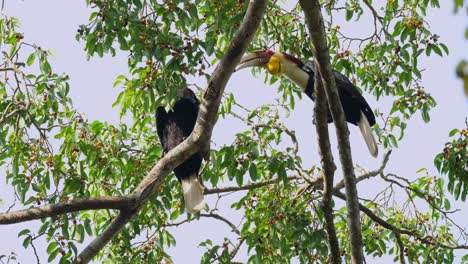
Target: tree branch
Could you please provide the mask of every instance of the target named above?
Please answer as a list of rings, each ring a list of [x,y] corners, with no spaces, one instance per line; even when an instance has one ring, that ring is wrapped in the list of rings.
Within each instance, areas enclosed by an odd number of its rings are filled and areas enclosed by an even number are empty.
[[[307,26],[315,52],[316,65],[321,75],[328,101],[330,111],[335,125],[338,142],[340,159],[342,166],[345,184],[346,194],[349,199],[346,200],[347,205],[349,234],[351,249],[351,261],[358,264],[363,263],[364,259],[362,248],[362,242],[360,216],[358,196],[349,139],[349,133],[344,114],[336,86],[334,76],[331,69],[325,31],[319,1],[315,0],[310,1],[304,0],[299,0],[300,4],[304,11]]]
[[[208,214],[201,213],[200,216],[203,217],[213,218],[221,221],[225,223],[230,227],[231,227],[232,231],[239,235],[240,235],[240,230],[231,222],[225,218],[220,215],[210,212],[212,213]]]
[[[399,260],[401,264],[406,264],[404,253],[404,245],[401,239],[401,237],[399,233],[395,233],[395,237],[397,241],[397,243],[399,247]]]
[[[398,228],[398,227],[386,221],[382,218],[377,215],[371,210],[365,206],[359,203],[359,209],[370,218],[375,222],[387,229],[399,235],[404,234],[413,237],[418,240],[422,243],[434,246],[437,246],[448,249],[468,249],[468,245],[452,245],[441,243],[435,238],[431,236],[422,236],[416,231],[402,228]],[[343,200],[346,200],[346,195],[338,191],[334,191],[334,195]]]
[[[128,207],[135,201],[130,197],[99,197],[95,198],[77,199],[46,206],[38,207],[12,212],[0,214],[0,225],[13,224],[47,217],[51,217],[62,214],[85,210],[115,209],[123,209]]]
[[[217,113],[224,89],[229,79],[251,41],[259,25],[265,11],[267,2],[266,0],[251,0],[243,21],[235,35],[226,53],[214,71],[202,100],[196,124],[193,131],[189,137],[183,142],[164,156],[143,180],[136,189],[134,194],[136,201],[130,210],[122,210],[120,213],[103,232],[92,241],[79,255],[75,262],[78,263],[88,263],[110,240],[142,207],[163,183],[169,173],[177,166],[189,157],[198,151],[205,152],[209,149],[209,144]]]
[[[358,183],[369,178],[377,176],[381,174],[385,168],[389,160],[390,154],[391,154],[391,150],[389,150],[389,151],[385,153],[381,165],[377,170],[371,171],[361,175],[356,178],[356,183]],[[346,186],[343,180],[341,181],[335,185],[334,190],[341,189]]]
[[[274,179],[247,184],[240,186],[236,186],[220,188],[206,189],[205,189],[204,193],[205,195],[222,193],[228,192],[232,192],[246,190],[250,190],[277,183],[281,181],[281,179],[279,178],[274,178]],[[290,176],[289,175],[288,180],[294,180],[303,179],[302,177],[295,175],[294,176]]]
[[[332,202],[332,193],[333,189],[334,175],[336,168],[333,158],[329,138],[328,123],[327,121],[328,109],[326,96],[322,82],[319,74],[315,74],[315,85],[314,89],[316,98],[314,109],[314,115],[316,119],[316,123],[317,139],[319,147],[319,154],[321,158],[321,165],[324,171],[324,185],[323,192],[322,207],[324,214],[329,243],[330,245],[332,263],[337,264],[341,263],[339,248],[339,244],[337,238],[334,223],[334,218]],[[318,73],[316,65],[316,71]]]

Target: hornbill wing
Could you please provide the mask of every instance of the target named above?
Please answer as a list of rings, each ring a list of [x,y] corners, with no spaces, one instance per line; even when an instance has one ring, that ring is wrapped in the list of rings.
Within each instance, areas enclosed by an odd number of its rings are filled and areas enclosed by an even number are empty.
[[[336,82],[339,92],[348,97],[352,100],[359,104],[361,113],[363,112],[367,119],[371,127],[375,124],[375,117],[372,109],[369,105],[365,99],[352,82],[344,75],[334,70],[334,75],[337,82]],[[360,115],[360,112],[355,114]]]
[[[362,95],[353,84],[346,76],[335,70],[333,72],[335,79],[340,98],[343,108],[351,108],[349,109],[344,109],[346,116],[347,121],[352,123],[356,125],[358,120],[360,120],[360,112],[362,111],[367,118],[371,126],[375,123],[375,117],[372,110]],[[313,93],[314,85],[315,63],[312,61],[307,61],[302,65],[302,69],[309,74],[310,78],[305,93],[313,100],[315,100]],[[328,122],[334,122],[329,111],[328,116]],[[353,108],[353,106],[358,106],[358,108]]]
[[[340,94],[340,99],[345,112],[347,121],[356,125],[360,128],[361,133],[372,156],[377,157],[378,153],[378,147],[372,132],[371,126],[375,124],[375,117],[372,110],[367,102],[362,95],[346,76],[336,71],[334,71],[337,87]]]
[[[164,153],[166,153],[170,150],[168,148],[167,150],[167,145],[163,143],[166,140],[163,140],[164,136],[164,129],[167,125],[168,119],[168,114],[164,108],[162,107],[158,107],[156,113],[156,123],[157,133],[160,141],[163,147]]]
[[[191,133],[195,125],[197,119],[199,108],[199,100],[195,97],[193,98],[182,98],[178,101],[174,107],[174,113],[184,113],[182,114],[176,114],[176,121],[178,125],[182,130],[184,137],[188,137]]]

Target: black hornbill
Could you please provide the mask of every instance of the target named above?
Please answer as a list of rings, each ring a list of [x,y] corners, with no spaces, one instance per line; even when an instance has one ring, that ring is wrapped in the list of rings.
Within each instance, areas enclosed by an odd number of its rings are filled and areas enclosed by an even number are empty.
[[[283,74],[300,87],[310,99],[314,100],[313,92],[314,88],[314,70],[315,72],[314,62],[304,62],[290,55],[283,52],[268,50],[261,50],[246,54],[241,60],[239,65],[236,70],[239,70],[243,68],[256,66],[263,67],[271,74],[275,75],[279,75]],[[372,156],[376,157],[378,153],[378,148],[372,132],[371,126],[375,124],[375,117],[371,108],[364,98],[347,77],[337,71],[333,70],[334,75],[340,99],[346,118],[347,122],[359,126],[361,132]],[[334,122],[329,111],[328,116],[328,122]]]
[[[191,133],[195,125],[199,109],[199,101],[192,90],[186,88],[182,91],[181,98],[175,104],[172,110],[167,113],[163,107],[157,108],[156,116],[157,132],[165,154],[168,152],[186,139]],[[177,178],[182,184],[184,198],[187,211],[191,213],[198,213],[205,205],[203,194],[203,188],[198,177],[202,161],[202,157],[200,153],[196,153],[173,170]]]

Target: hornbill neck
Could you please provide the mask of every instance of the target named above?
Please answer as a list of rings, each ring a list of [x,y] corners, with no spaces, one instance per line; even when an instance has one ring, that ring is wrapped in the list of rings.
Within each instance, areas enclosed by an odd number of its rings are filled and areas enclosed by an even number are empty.
[[[284,75],[288,78],[295,83],[304,91],[306,90],[308,81],[310,77],[308,73],[301,68],[296,62],[291,61],[286,58],[285,58],[281,61],[284,65],[285,70]]]

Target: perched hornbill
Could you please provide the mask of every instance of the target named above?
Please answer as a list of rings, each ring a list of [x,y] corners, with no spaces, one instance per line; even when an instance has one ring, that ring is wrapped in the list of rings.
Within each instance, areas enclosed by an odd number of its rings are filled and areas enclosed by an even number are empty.
[[[298,59],[290,55],[283,52],[268,50],[261,50],[246,54],[242,59],[236,71],[247,67],[257,66],[266,68],[269,73],[275,75],[283,74],[299,86],[305,92],[307,96],[314,100],[313,92],[314,88],[314,63],[310,61],[305,63]],[[364,98],[346,76],[336,71],[333,71],[342,106],[346,117],[347,122],[359,126],[361,132],[372,156],[376,157],[378,152],[377,144],[373,136],[371,126],[375,125],[375,117],[372,110]],[[330,112],[328,112],[328,123],[333,122]]]
[[[191,133],[195,125],[199,109],[199,101],[192,90],[185,88],[181,97],[176,103],[173,109],[167,113],[163,107],[157,108],[156,116],[157,132],[165,154],[168,152],[186,139]],[[173,170],[177,178],[182,184],[184,198],[187,211],[191,213],[197,213],[203,208],[205,204],[203,196],[203,188],[199,180],[198,176],[202,161],[202,157],[200,153],[196,153]]]

